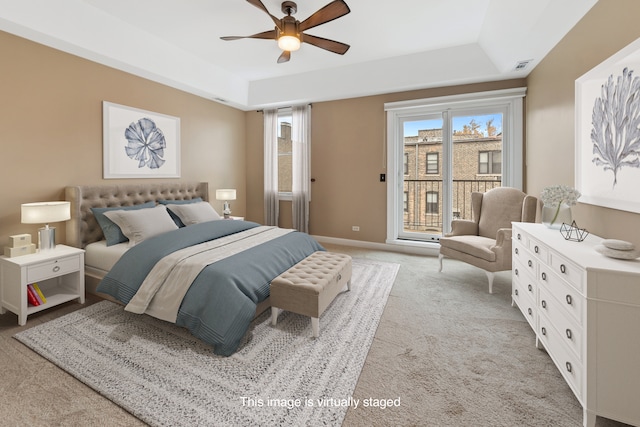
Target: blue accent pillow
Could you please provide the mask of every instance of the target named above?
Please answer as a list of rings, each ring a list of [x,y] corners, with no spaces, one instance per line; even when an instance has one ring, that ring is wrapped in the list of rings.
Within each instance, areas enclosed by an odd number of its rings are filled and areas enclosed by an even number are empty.
[[[202,197],[198,197],[193,199],[177,200],[158,200],[158,203],[164,205],[176,204],[178,205],[185,204],[198,203],[203,201]],[[167,211],[175,223],[179,227],[185,227],[185,225],[179,217],[173,212],[168,208]]]
[[[109,246],[128,241],[128,238],[124,236],[119,226],[104,215],[104,212],[118,210],[134,210],[148,208],[152,208],[156,206],[155,202],[151,201],[146,203],[137,205],[116,207],[96,208],[90,208],[94,215],[103,232],[107,246]]]

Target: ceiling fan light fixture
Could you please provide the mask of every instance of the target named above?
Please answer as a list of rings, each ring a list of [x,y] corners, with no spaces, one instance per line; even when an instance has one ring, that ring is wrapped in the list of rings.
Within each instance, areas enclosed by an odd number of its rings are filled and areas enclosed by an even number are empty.
[[[278,45],[280,49],[287,51],[295,51],[299,49],[301,45],[301,42],[299,38],[294,36],[288,35],[283,35],[278,38]]]

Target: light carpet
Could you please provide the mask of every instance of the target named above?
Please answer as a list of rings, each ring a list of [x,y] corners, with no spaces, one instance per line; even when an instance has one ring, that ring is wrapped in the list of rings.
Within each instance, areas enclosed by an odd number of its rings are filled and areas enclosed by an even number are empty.
[[[214,355],[211,348],[190,335],[186,330],[148,316],[125,312],[120,305],[104,301],[16,334],[15,338],[148,424],[155,426],[230,425],[340,425],[349,406],[353,406],[352,395],[400,265],[371,260],[353,259],[352,291],[339,294],[320,319],[320,338],[311,338],[310,318],[286,312],[281,313],[276,327],[270,325],[269,310],[254,320],[238,352],[227,358]]]

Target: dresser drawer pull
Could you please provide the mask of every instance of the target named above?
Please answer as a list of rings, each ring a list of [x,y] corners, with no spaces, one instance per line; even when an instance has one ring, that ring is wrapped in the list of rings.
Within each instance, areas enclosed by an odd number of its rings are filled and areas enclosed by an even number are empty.
[[[529,309],[527,310],[529,315],[532,315],[532,309],[531,308],[527,308]]]
[[[530,283],[528,286],[528,289],[531,293],[532,291],[532,286]]]
[[[536,245],[534,248],[535,253],[538,254],[539,252],[539,247]]]
[[[572,366],[570,362],[566,362],[566,369],[570,374],[572,371]]]
[[[515,248],[515,254],[518,255],[519,253],[519,252],[518,248]]]
[[[517,239],[520,240],[521,240],[521,235],[519,232],[517,235]]]
[[[566,329],[566,335],[568,339],[572,339],[572,331],[570,329]]]
[[[546,309],[547,305],[546,301],[544,300],[542,300],[541,303],[542,308]]]
[[[572,305],[572,299],[571,295],[567,294],[566,297],[566,301],[568,305]]]
[[[53,267],[52,271],[54,272],[58,272],[60,270],[60,266],[57,266],[57,265]]]
[[[542,335],[545,335],[546,337],[546,328],[544,327],[541,328]]]
[[[515,275],[518,276],[519,274],[517,267],[514,271]]]
[[[514,292],[514,293],[517,297],[519,294],[518,289],[515,289]]]
[[[545,272],[542,272],[541,277],[543,278],[541,279],[545,281],[547,280],[547,276]]]
[[[532,261],[530,260],[528,260],[528,266],[531,267],[532,267]]]
[[[566,273],[566,266],[563,264],[560,265],[560,270],[563,274]]]

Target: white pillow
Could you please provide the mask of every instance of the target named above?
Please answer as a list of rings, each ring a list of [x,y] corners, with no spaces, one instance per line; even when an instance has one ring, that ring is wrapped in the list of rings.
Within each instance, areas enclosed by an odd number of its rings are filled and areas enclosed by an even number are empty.
[[[117,210],[105,212],[103,214],[121,228],[123,235],[129,239],[129,245],[133,246],[149,238],[178,228],[167,212],[165,205],[160,205],[156,207],[136,210]]]
[[[215,210],[208,202],[198,202],[200,203],[178,204],[168,204],[167,208],[180,218],[180,219],[186,226],[203,222],[217,220],[221,219],[220,215]]]

